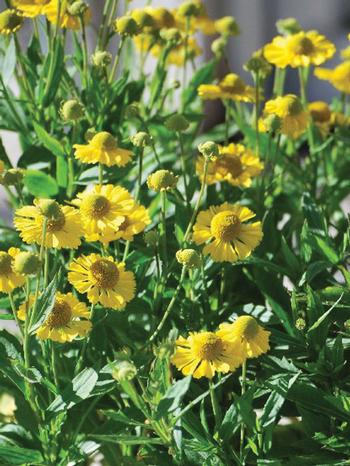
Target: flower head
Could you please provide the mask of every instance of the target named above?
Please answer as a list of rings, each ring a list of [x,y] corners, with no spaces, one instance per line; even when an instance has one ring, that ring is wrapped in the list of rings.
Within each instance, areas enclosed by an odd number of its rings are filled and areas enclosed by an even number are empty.
[[[258,246],[261,241],[263,236],[261,222],[244,223],[256,216],[251,210],[246,207],[225,203],[220,206],[213,206],[206,210],[199,213],[193,229],[193,239],[196,244],[200,245],[206,243],[203,249],[203,254],[209,254],[214,261],[219,262],[227,261],[232,262],[245,259]]]
[[[124,220],[118,227],[118,229],[115,234],[116,239],[123,239],[127,241],[132,241],[135,235],[141,233],[151,222],[148,210],[143,206],[135,202],[130,210],[124,213]]]
[[[338,91],[350,94],[350,61],[345,61],[345,62],[337,66],[333,69],[320,68],[316,68],[314,73],[317,78],[327,81],[335,87]]]
[[[222,99],[222,100],[229,99],[234,101],[253,102],[255,97],[254,96],[254,88],[245,84],[243,80],[235,73],[230,73],[223,78],[217,85],[210,85],[204,84],[199,86],[198,90],[198,94],[201,98],[205,100],[209,100]]]
[[[215,21],[215,28],[217,32],[225,36],[231,36],[238,35],[240,31],[239,26],[236,20],[233,16],[225,16]]]
[[[70,99],[70,100],[63,102],[60,109],[60,114],[63,120],[66,121],[76,121],[84,117],[84,107],[78,100],[74,99]]]
[[[73,12],[68,9],[69,5],[67,5],[64,11],[60,11],[59,23],[59,27],[74,30],[79,30],[81,27],[81,20],[85,25],[90,22],[91,18],[91,10],[89,7],[85,8],[83,14],[72,14]],[[57,24],[57,19],[60,7],[60,0],[51,0],[48,4],[43,11],[47,17],[48,21],[55,25]]]
[[[252,182],[252,178],[258,176],[263,169],[264,165],[252,151],[241,144],[233,144],[233,143],[226,146],[219,146],[219,156],[214,160],[210,160],[208,164],[208,169],[206,181],[209,185],[217,182],[221,182],[225,181],[234,186],[238,186],[249,187]],[[196,170],[202,180],[204,174],[204,161],[202,157],[198,157],[196,165]]]
[[[39,272],[41,264],[40,260],[38,255],[28,251],[23,251],[16,255],[14,260],[13,269],[17,274],[24,275],[35,275]]]
[[[199,268],[201,265],[201,260],[200,256],[196,250],[192,249],[181,249],[176,252],[176,258],[179,263],[187,267],[188,268]]]
[[[46,217],[47,221],[45,240],[45,247],[58,249],[65,248],[75,249],[80,245],[83,232],[80,216],[78,210],[68,206],[61,206],[56,203],[58,207],[57,215],[48,217],[41,210],[40,201],[34,201],[34,206],[25,206],[16,210],[15,213],[14,223],[15,227],[20,233],[21,238],[28,244],[41,244],[43,225]]]
[[[13,9],[8,9],[0,12],[0,34],[7,35],[14,33],[21,28],[23,21],[23,17],[20,13]]]
[[[108,132],[99,132],[93,136],[91,140],[85,145],[76,144],[73,146],[75,150],[75,157],[82,162],[90,164],[100,163],[104,165],[111,166],[118,165],[116,166],[123,167],[128,163],[133,155],[131,151],[124,149],[118,147],[117,140]]]
[[[170,190],[175,188],[178,180],[178,177],[171,172],[167,170],[162,169],[155,172],[148,177],[147,182],[149,188],[157,192]]]
[[[15,272],[13,267],[16,256],[20,253],[20,249],[11,247],[8,251],[0,251],[0,292],[7,293],[11,293],[15,289],[23,285],[26,280],[24,276],[19,274]]]
[[[229,341],[223,338],[216,332],[201,332],[199,333],[190,333],[189,337],[186,339],[181,336],[176,342],[176,353],[172,356],[171,361],[185,376],[191,375],[195,378],[206,377],[210,379],[218,372],[226,373],[235,370],[243,361],[242,351],[240,345]]]
[[[88,300],[93,304],[99,303],[108,308],[122,310],[126,305],[130,301],[134,298],[136,285],[133,272],[125,271],[125,264],[116,262],[112,257],[103,257],[97,254],[91,254],[87,256],[83,255],[74,260],[69,266],[68,280],[76,289],[79,293],[87,293]]]
[[[299,67],[305,67],[311,65],[320,65],[333,56],[336,50],[334,44],[321,35],[316,31],[311,31],[307,32],[301,31],[298,33],[286,36],[276,36],[271,43],[267,44],[264,48],[264,54],[266,59],[271,63],[280,68],[284,68],[289,65],[294,68]]]
[[[270,333],[262,328],[258,323],[254,317],[246,315],[239,317],[233,324],[224,323],[219,326],[219,331],[217,332],[220,337],[240,344],[242,348],[244,356],[250,358],[254,358],[259,356],[269,350],[269,339]]]
[[[12,0],[12,5],[18,10],[26,17],[35,17],[39,15],[45,14],[47,4],[49,4],[51,0]]]

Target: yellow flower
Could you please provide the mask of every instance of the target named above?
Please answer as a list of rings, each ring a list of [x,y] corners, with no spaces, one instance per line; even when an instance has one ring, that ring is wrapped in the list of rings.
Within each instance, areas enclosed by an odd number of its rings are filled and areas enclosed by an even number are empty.
[[[299,67],[305,67],[311,65],[320,65],[333,56],[336,50],[334,44],[321,35],[316,31],[310,31],[306,32],[302,31],[298,33],[286,36],[276,36],[271,43],[267,44],[264,48],[264,53],[266,60],[280,68],[284,68],[289,65],[294,68]]]
[[[226,261],[231,262],[244,259],[249,256],[254,249],[258,246],[261,241],[263,236],[261,222],[259,221],[248,224],[244,223],[256,216],[249,208],[234,204],[225,203],[219,206],[212,206],[207,210],[200,212],[193,230],[193,239],[195,243],[199,245],[207,243],[203,250],[203,254],[209,254],[213,261],[220,262]]]
[[[329,82],[338,90],[345,93],[350,94],[350,61],[345,61],[345,62],[337,66],[333,69],[320,68],[316,68],[314,72],[315,76],[320,79],[325,80]]]
[[[67,4],[64,12],[63,10],[60,14],[59,25],[61,28],[65,28],[73,30],[79,30],[81,26],[79,16],[73,15],[69,13]],[[60,0],[51,0],[49,4],[46,7],[44,11],[47,17],[48,21],[55,25],[57,24],[57,18]],[[91,19],[91,9],[87,8],[83,15],[83,22],[85,25],[89,23]]]
[[[18,10],[22,12],[24,16],[29,17],[35,17],[39,15],[45,14],[45,11],[46,7],[51,0],[12,0],[12,5]]]
[[[148,210],[143,206],[135,203],[132,209],[124,214],[125,220],[118,226],[118,230],[116,233],[116,239],[120,238],[129,241],[133,240],[134,235],[141,233],[151,222]]]
[[[16,256],[20,253],[20,249],[11,247],[7,252],[3,251],[0,251],[0,292],[7,293],[11,293],[15,289],[25,284],[26,279],[25,277],[14,272],[13,267],[14,260]]]
[[[109,132],[99,132],[85,145],[76,144],[73,146],[75,150],[75,157],[83,163],[91,164],[100,163],[104,165],[111,166],[118,165],[116,166],[123,167],[128,163],[133,155],[131,151],[125,149],[119,148],[116,140]]]
[[[171,171],[167,170],[161,169],[149,175],[147,179],[147,184],[150,189],[157,192],[173,190],[176,186],[178,181],[178,177],[174,175]]]
[[[218,182],[227,182],[234,186],[240,186],[247,187],[251,186],[252,178],[258,176],[263,169],[264,165],[252,151],[241,144],[234,144],[232,143],[227,146],[220,146],[219,151],[220,155],[214,160],[208,162],[208,171],[206,180],[209,185]],[[203,179],[205,162],[203,157],[198,157],[196,165],[196,170],[202,180]]]
[[[308,108],[311,118],[315,125],[319,130],[320,134],[324,137],[328,134],[331,126],[332,113],[327,102],[321,101],[315,101],[308,104]]]
[[[23,22],[23,18],[20,13],[13,9],[8,9],[0,12],[0,34],[7,35],[14,33],[21,28]]]
[[[174,16],[170,10],[162,7],[157,8],[151,7],[147,7],[144,9],[155,21],[158,29],[167,28],[171,28],[175,26],[175,20]]]
[[[126,219],[126,215],[131,213],[135,203],[129,192],[124,188],[110,184],[102,186],[98,185],[94,186],[91,190],[79,193],[73,202],[79,209],[81,216],[81,220],[84,231],[84,235],[87,241],[100,241],[105,244],[118,238],[117,232]]]
[[[134,299],[136,286],[133,272],[125,271],[125,264],[114,261],[113,257],[103,257],[97,254],[91,254],[87,256],[83,255],[73,261],[69,266],[68,280],[76,289],[79,293],[87,293],[88,300],[93,304],[99,303],[108,308],[122,310],[130,300]]]
[[[269,340],[270,332],[263,329],[253,317],[245,315],[240,317],[232,324],[226,323],[221,324],[219,327],[218,335],[222,338],[236,343],[241,345],[242,347],[244,357],[253,358],[257,357],[269,350]]]
[[[48,339],[62,343],[73,341],[76,337],[85,337],[91,329],[92,325],[89,320],[90,316],[90,312],[85,304],[81,302],[71,293],[63,294],[57,291],[54,305],[46,320],[35,333],[41,340]],[[17,312],[18,318],[24,321],[26,318],[27,310],[33,306],[34,302],[34,295],[31,295],[28,301],[21,304]]]
[[[235,370],[243,361],[242,349],[239,344],[233,343],[219,336],[218,332],[202,332],[198,333],[191,333],[187,339],[180,336],[176,343],[176,353],[172,356],[171,361],[185,376],[191,375],[195,378],[205,377],[212,379],[216,372],[226,373]]]
[[[284,134],[293,139],[298,137],[307,129],[309,118],[309,113],[305,111],[300,100],[297,96],[290,94],[273,99],[266,102],[263,113],[265,115],[275,115],[281,119],[281,126],[280,130],[282,134]],[[259,127],[263,130],[263,125]]]
[[[200,31],[206,35],[212,35],[216,34],[215,21],[210,18],[207,13],[205,5],[199,0],[192,3],[197,3],[199,15],[191,18],[190,27],[190,33],[195,33],[196,31]],[[176,23],[176,27],[184,32],[186,31],[186,18],[178,13],[178,9],[174,9],[173,13]]]
[[[59,211],[56,218],[48,218],[45,239],[45,247],[58,249],[65,248],[76,249],[81,243],[81,236],[83,236],[83,230],[80,215],[77,209],[69,206],[59,206]],[[34,201],[34,206],[25,206],[16,210],[15,213],[14,223],[15,227],[20,233],[21,238],[28,244],[41,244],[43,224],[45,218],[39,207],[40,201]]]
[[[199,86],[198,93],[201,98],[205,100],[225,99],[229,99],[234,101],[253,102],[255,98],[254,88],[245,84],[243,80],[235,73],[230,73],[223,78],[217,85],[210,85],[204,84]]]

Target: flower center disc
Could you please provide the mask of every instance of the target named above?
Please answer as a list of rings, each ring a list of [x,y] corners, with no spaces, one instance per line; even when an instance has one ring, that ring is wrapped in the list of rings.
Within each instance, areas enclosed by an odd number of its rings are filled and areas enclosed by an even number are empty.
[[[209,332],[205,332],[197,336],[197,337],[194,343],[194,351],[199,359],[206,360],[213,360],[217,358],[223,350],[223,343],[220,337],[219,337],[213,333]]]
[[[94,219],[100,219],[107,215],[110,210],[110,204],[109,200],[105,197],[101,195],[96,194],[90,194],[82,203],[82,209],[86,211],[88,215]]]
[[[215,238],[219,239],[226,242],[230,242],[236,237],[240,230],[241,223],[237,215],[236,215],[230,211],[224,211],[219,213],[214,216],[211,222],[211,232]]]
[[[228,74],[223,80],[220,84],[221,89],[225,92],[230,93],[238,94],[244,92],[245,87],[244,83],[239,76],[232,74]]]
[[[60,213],[60,214],[57,218],[53,219],[48,219],[47,224],[47,231],[51,233],[56,232],[62,230],[66,222],[65,217],[63,213]]]
[[[240,159],[236,156],[227,156],[223,155],[225,156],[218,160],[219,170],[222,166],[223,169],[231,174],[233,178],[238,178],[243,172],[243,167]]]
[[[286,96],[282,99],[284,100],[282,103],[282,108],[284,108],[284,113],[288,116],[296,116],[300,114],[303,110],[303,108],[301,103],[297,97],[293,96]]]
[[[46,325],[47,325],[51,328],[58,328],[66,326],[70,321],[72,316],[72,312],[71,308],[68,303],[62,300],[56,300],[55,304],[53,308],[46,321]]]
[[[296,53],[300,55],[309,55],[313,52],[314,48],[312,41],[308,38],[307,37],[298,38],[294,43],[292,43],[292,47],[295,52]]]
[[[257,322],[253,317],[247,316],[242,316],[236,321],[235,325],[240,328],[239,329],[239,333],[244,337],[249,340],[255,337],[258,331],[259,327],[258,323]]]
[[[110,289],[114,287],[117,283],[119,278],[119,272],[117,266],[113,262],[106,259],[100,259],[91,265],[90,271],[98,286],[105,289]]]
[[[117,148],[117,142],[116,140],[110,133],[106,132],[100,132],[93,137],[91,141],[91,145],[99,149],[107,151],[109,150],[113,150]]]
[[[7,275],[12,272],[12,257],[7,253],[2,251],[1,253],[0,251],[0,274],[3,275]]]

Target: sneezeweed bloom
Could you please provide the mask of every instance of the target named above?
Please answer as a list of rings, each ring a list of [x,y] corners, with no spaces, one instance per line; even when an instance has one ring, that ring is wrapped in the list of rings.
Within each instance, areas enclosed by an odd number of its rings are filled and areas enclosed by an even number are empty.
[[[213,161],[209,161],[207,171],[206,183],[210,185],[219,182],[223,182],[225,181],[234,186],[250,187],[252,183],[252,179],[260,174],[263,169],[264,165],[252,151],[241,144],[233,144],[233,143],[226,146],[219,146],[219,157]],[[198,157],[196,165],[196,170],[202,181],[204,174],[204,160],[202,157]]]
[[[97,254],[91,254],[87,256],[82,255],[69,264],[68,280],[79,293],[86,294],[89,301],[93,304],[99,303],[105,307],[117,310],[122,310],[130,300],[134,299],[136,286],[134,275],[131,271],[125,271],[125,264],[116,262],[112,257],[103,257]]]
[[[264,56],[269,62],[280,68],[284,68],[290,66],[294,68],[301,67],[306,67],[312,65],[320,65],[333,56],[336,50],[335,45],[316,31],[307,31],[309,32],[300,31],[298,33],[286,36],[276,36],[271,43],[267,44],[264,48]]]
[[[148,176],[147,183],[148,187],[152,190],[157,192],[166,191],[173,189],[176,187],[178,181],[178,177],[171,172],[167,170],[159,170]]]
[[[76,249],[81,243],[81,239],[83,232],[80,215],[77,209],[69,206],[63,206],[51,201],[55,207],[52,214],[46,212],[42,208],[45,202],[51,200],[35,200],[33,206],[25,206],[18,209],[15,212],[14,224],[16,229],[20,232],[20,236],[25,243],[32,244],[41,244],[42,238],[42,233],[45,217],[47,221],[44,247],[60,249],[63,248]]]
[[[204,100],[227,99],[235,101],[254,102],[255,96],[254,88],[245,84],[243,80],[235,73],[230,73],[223,78],[217,85],[205,84],[200,85],[198,89],[198,95]]]
[[[39,274],[38,273],[41,267],[41,263],[38,255],[28,251],[23,251],[16,255],[15,259],[14,257],[13,270],[18,274],[27,276]]]
[[[46,7],[50,2],[52,0],[12,0],[12,5],[24,15],[22,16],[30,17],[34,17],[45,14]]]
[[[77,14],[68,7],[71,5],[67,5],[64,11],[61,11],[58,25],[62,28],[66,28],[72,30],[79,30],[81,27],[81,20],[85,26],[89,23],[91,19],[91,9],[88,7],[84,9],[84,13],[82,14],[79,13]],[[51,0],[49,4],[45,7],[45,14],[49,22],[56,25],[57,21],[57,18],[60,6],[60,0]]]
[[[23,23],[23,16],[17,11],[13,9],[8,9],[1,12],[0,15],[0,34],[5,35],[13,34],[20,29]]]
[[[11,168],[7,170],[4,170],[1,174],[1,176],[0,183],[4,185],[5,186],[18,186],[22,183],[24,175],[24,170],[23,170],[19,168]]]
[[[330,129],[332,117],[332,112],[327,102],[321,101],[312,102],[308,105],[308,109],[312,120],[322,136],[326,136]]]
[[[53,307],[44,323],[36,330],[36,335],[42,340],[48,339],[61,343],[70,342],[79,337],[84,338],[92,328],[90,320],[90,312],[86,305],[78,300],[72,293],[63,294],[57,291],[55,298],[55,302]],[[27,310],[33,306],[34,302],[34,295],[30,295],[28,302],[21,303],[17,313],[19,319],[25,321]]]
[[[350,61],[346,61],[335,67],[334,69],[318,68],[315,69],[314,73],[317,78],[327,81],[335,87],[338,91],[350,94]]]
[[[16,256],[20,253],[20,249],[11,247],[8,251],[0,251],[0,292],[5,293],[11,293],[15,289],[19,287],[24,285],[26,278],[22,275],[15,272],[13,267]]]
[[[212,206],[207,210],[200,212],[193,228],[193,240],[198,245],[205,244],[202,252],[206,255],[210,255],[213,261],[220,262],[234,262],[245,259],[258,246],[261,241],[263,236],[261,222],[245,223],[249,220],[255,217],[255,213],[246,207],[225,203],[219,206]]]
[[[120,35],[125,37],[128,36],[132,36],[137,35],[140,31],[140,29],[136,21],[130,16],[122,16],[115,21],[115,29]]]
[[[122,167],[129,163],[133,154],[131,151],[124,149],[118,147],[117,140],[108,132],[99,132],[85,145],[76,144],[73,146],[75,150],[75,157],[83,163],[92,164],[100,163],[109,167],[115,165]]]
[[[309,113],[304,109],[300,100],[297,96],[290,94],[273,99],[266,102],[263,113],[264,116],[273,115],[280,118],[280,132],[293,139],[298,138],[307,128],[309,120]],[[260,125],[260,129],[264,131],[263,119]]]
[[[133,237],[145,230],[146,226],[150,224],[151,221],[148,210],[143,206],[135,202],[131,210],[123,213],[124,217],[124,221],[118,226],[118,229],[115,233],[116,239],[122,239],[126,241],[131,241],[135,238]]]
[[[217,333],[221,338],[228,340],[240,345],[242,349],[244,357],[251,358],[257,357],[269,350],[269,340],[270,332],[260,326],[254,317],[246,315],[244,316],[240,316],[233,324],[225,323],[221,324]]]
[[[150,33],[154,32],[157,27],[156,21],[145,9],[137,8],[138,9],[133,9],[130,13],[131,17],[135,20],[137,24],[139,29],[142,33],[146,33],[150,34]]]
[[[158,29],[167,28],[171,28],[175,26],[175,18],[171,11],[170,10],[163,7],[156,8],[152,7],[147,7],[144,9],[155,21],[156,25]]]
[[[231,16],[225,16],[215,21],[215,28],[216,32],[224,36],[234,36],[239,34],[240,32],[239,26],[235,18]]]
[[[213,378],[216,372],[223,373],[232,372],[243,363],[243,359],[242,350],[239,344],[231,342],[219,336],[218,332],[201,332],[199,333],[190,333],[189,337],[185,339],[181,336],[176,342],[176,353],[172,356],[171,361],[185,376],[191,375],[195,378],[205,377],[209,379]]]
[[[85,237],[87,241],[100,241],[106,244],[116,239],[119,227],[126,221],[126,215],[130,214],[135,205],[135,202],[128,191],[124,188],[109,184],[107,185],[96,185],[91,189],[78,194],[76,199],[71,202],[79,208],[80,215]]]

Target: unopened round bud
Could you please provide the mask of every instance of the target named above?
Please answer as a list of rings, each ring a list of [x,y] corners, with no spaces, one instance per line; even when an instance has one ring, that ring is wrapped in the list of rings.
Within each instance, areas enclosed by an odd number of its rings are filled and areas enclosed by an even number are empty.
[[[139,27],[136,21],[130,16],[122,16],[115,21],[115,26],[116,30],[120,35],[125,36],[131,36],[135,35],[139,33]]]
[[[301,31],[302,29],[298,21],[294,18],[284,18],[286,19],[281,19],[276,22],[276,27],[279,33],[286,36],[295,34]]]
[[[227,39],[224,38],[226,37],[219,37],[219,38],[213,41],[211,45],[211,49],[213,53],[216,57],[220,57],[224,54],[226,46],[227,46]]]
[[[344,322],[344,326],[347,331],[350,331],[350,319],[349,319]]]
[[[157,247],[159,240],[159,236],[158,232],[154,230],[150,230],[144,234],[144,240],[147,246],[152,247]]]
[[[132,10],[131,14],[134,20],[135,20],[139,27],[143,32],[150,32],[157,27],[155,19],[148,13],[144,10],[142,9],[138,9],[133,11]]]
[[[178,180],[178,177],[171,172],[167,170],[159,170],[148,176],[147,183],[148,187],[153,190],[157,192],[165,191],[170,190],[175,188]]]
[[[177,43],[181,40],[182,36],[180,31],[178,29],[174,28],[171,28],[167,29],[162,29],[160,32],[160,37],[167,42],[170,42]]]
[[[199,151],[205,158],[214,159],[220,156],[219,147],[215,142],[211,141],[208,141],[199,145],[198,148]]]
[[[40,199],[35,202],[36,205],[39,209],[42,215],[49,219],[56,219],[60,218],[62,214],[60,206],[55,200],[49,199]]]
[[[120,360],[122,361],[116,361],[113,366],[112,373],[112,377],[119,382],[131,381],[137,374],[137,369],[133,363],[129,361],[125,360]]]
[[[16,273],[24,275],[35,275],[39,272],[41,263],[38,255],[31,252],[25,251],[26,252],[21,252],[14,258],[13,268]]]
[[[179,16],[188,17],[194,16],[194,17],[198,16],[201,12],[199,3],[195,1],[189,0],[184,2],[178,7],[177,12]]]
[[[96,129],[94,128],[88,128],[85,133],[84,136],[84,138],[86,142],[90,142],[97,133]]]
[[[304,319],[302,318],[298,318],[295,323],[295,327],[299,330],[304,330],[306,326],[306,323]]]
[[[130,137],[130,139],[132,143],[135,147],[143,147],[150,146],[152,142],[151,136],[148,133],[144,132],[139,132],[135,134],[136,135]]]
[[[244,66],[244,69],[252,73],[259,73],[259,75],[263,76],[267,76],[272,70],[272,66],[268,63],[261,53],[257,52],[252,55],[252,56],[247,62]]]
[[[181,86],[181,84],[179,80],[175,80],[171,82],[170,83],[170,87],[174,89],[179,89]]]
[[[181,249],[183,250],[178,250],[176,253],[176,258],[179,263],[189,268],[199,268],[201,265],[201,259],[197,251],[193,249]]]
[[[235,18],[231,16],[225,16],[215,21],[215,28],[217,32],[225,36],[234,35],[238,35],[240,31],[238,24]]]
[[[74,99],[70,99],[62,104],[60,111],[61,116],[64,121],[76,121],[80,119],[84,116],[84,107],[78,100]]]
[[[21,169],[17,168],[14,168],[4,171],[1,177],[1,183],[5,186],[14,186],[19,184],[22,182],[24,175],[24,171]]]
[[[112,59],[112,56],[110,52],[97,50],[91,57],[91,61],[94,66],[98,68],[103,68],[107,66],[111,63]]]
[[[136,118],[140,116],[140,108],[138,103],[132,103],[128,105],[125,110],[125,116],[128,118]]]
[[[80,0],[76,0],[70,5],[68,5],[67,10],[70,15],[75,16],[79,16],[84,15],[84,14],[88,8],[88,6],[84,1]]]
[[[189,122],[183,115],[179,114],[175,114],[169,117],[168,117],[166,121],[165,120],[165,125],[168,129],[179,132],[182,132],[187,130],[189,126]]]

